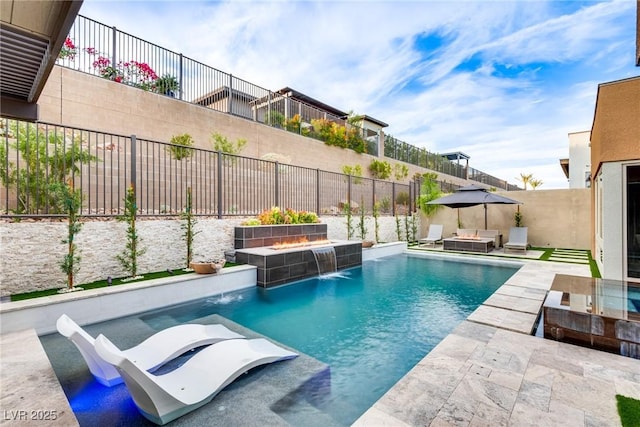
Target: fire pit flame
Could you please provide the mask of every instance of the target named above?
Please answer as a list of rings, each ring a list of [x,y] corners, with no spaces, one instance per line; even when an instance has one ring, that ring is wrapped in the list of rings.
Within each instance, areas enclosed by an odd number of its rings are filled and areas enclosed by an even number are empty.
[[[273,244],[271,248],[275,250],[294,248],[310,246],[314,246],[323,245],[331,243],[331,241],[327,239],[317,240],[313,241],[309,241],[306,237],[301,237],[295,240],[289,241],[285,241]]]
[[[462,234],[455,237],[458,239],[465,240],[479,240],[480,238],[476,234],[472,234],[466,235]]]

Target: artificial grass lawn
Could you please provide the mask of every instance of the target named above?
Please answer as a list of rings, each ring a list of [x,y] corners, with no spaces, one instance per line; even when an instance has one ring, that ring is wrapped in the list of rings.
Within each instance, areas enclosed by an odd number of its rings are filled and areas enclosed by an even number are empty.
[[[160,272],[145,273],[142,278],[134,280],[126,280],[126,277],[118,278],[113,278],[111,285],[109,285],[106,279],[90,283],[75,285],[85,290],[100,288],[109,286],[127,285],[125,284],[136,283],[141,281],[181,275],[194,273],[191,271],[184,271],[184,269],[180,269],[172,270],[168,269]],[[50,289],[11,295],[11,301],[17,301],[53,295],[57,295],[59,290],[63,288],[53,288],[55,289]],[[238,265],[236,263],[226,262],[224,268]]]
[[[640,427],[640,400],[635,399],[620,395],[616,395],[617,405],[618,412],[620,416],[622,427]]]

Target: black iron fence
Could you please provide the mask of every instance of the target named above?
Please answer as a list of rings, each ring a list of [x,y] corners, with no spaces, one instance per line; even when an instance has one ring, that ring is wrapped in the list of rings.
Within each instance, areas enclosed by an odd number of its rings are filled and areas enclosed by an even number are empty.
[[[292,97],[290,91],[276,92],[264,88],[119,30],[80,15],[76,19],[57,61],[59,65],[207,107],[218,111],[287,130],[331,144],[378,156],[379,133],[362,125],[362,121],[316,107],[303,100]],[[457,164],[437,154],[388,136],[384,139],[384,156],[464,179],[471,179],[499,189],[520,190],[517,186],[480,171]]]
[[[292,97],[291,91],[274,92],[149,42],[82,16],[78,16],[75,21],[57,61],[59,65],[85,72],[114,81],[176,98],[229,114],[283,129],[361,152],[377,155],[378,147],[378,133],[359,124],[358,120],[349,121],[347,116],[316,108],[303,100]]]
[[[513,191],[522,190],[518,186],[510,184],[506,181],[495,177],[473,168],[453,162],[438,154],[432,153],[425,149],[417,147],[387,135],[384,142],[384,156],[426,168],[455,177],[476,181],[498,189]]]
[[[187,189],[192,190],[192,212],[196,215],[222,217],[256,215],[273,205],[323,214],[343,214],[345,205],[371,213],[376,201],[382,215],[393,215],[400,207],[405,214],[413,211],[419,189],[415,183],[404,184],[348,175],[202,149],[186,147],[128,136],[105,133],[44,123],[32,123],[3,118],[0,122],[0,215],[7,217],[44,217],[65,215],[55,190],[62,184],[70,184],[83,195],[81,216],[115,216],[124,213],[124,200],[128,186],[134,185],[139,216],[176,216],[185,210]]]

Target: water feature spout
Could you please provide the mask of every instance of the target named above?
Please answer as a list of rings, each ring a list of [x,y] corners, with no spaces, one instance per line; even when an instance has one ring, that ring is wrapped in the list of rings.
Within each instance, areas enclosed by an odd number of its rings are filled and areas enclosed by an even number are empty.
[[[337,261],[335,249],[332,245],[331,247],[326,247],[312,248],[311,251],[313,252],[316,262],[318,268],[318,272],[320,275],[324,274],[337,272]]]

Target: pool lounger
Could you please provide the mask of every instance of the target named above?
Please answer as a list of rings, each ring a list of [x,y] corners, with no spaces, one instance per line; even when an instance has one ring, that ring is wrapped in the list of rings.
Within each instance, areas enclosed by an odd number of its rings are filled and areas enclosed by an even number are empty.
[[[165,329],[153,335],[137,345],[122,352],[141,369],[147,371],[152,371],[169,361],[186,352],[197,347],[213,344],[222,340],[244,338],[244,336],[231,331],[223,325],[184,324]],[[93,376],[102,384],[109,387],[122,383],[122,378],[116,369],[110,364],[105,362],[95,351],[95,339],[64,313],[57,321],[56,325],[59,332],[74,343],[84,358]]]
[[[157,424],[165,424],[202,406],[209,402],[225,387],[246,371],[260,365],[294,358],[298,355],[280,347],[263,338],[253,339],[237,339],[222,341],[205,348],[196,354],[175,370],[159,376],[151,374],[132,361],[125,352],[121,351],[103,335],[99,335],[95,344],[95,349],[102,359],[117,367],[123,378],[126,386],[140,412],[148,419]]]

